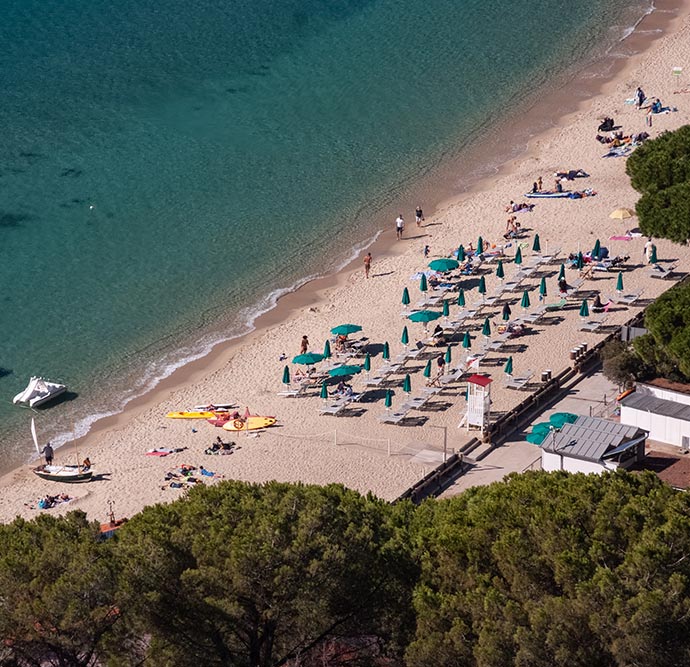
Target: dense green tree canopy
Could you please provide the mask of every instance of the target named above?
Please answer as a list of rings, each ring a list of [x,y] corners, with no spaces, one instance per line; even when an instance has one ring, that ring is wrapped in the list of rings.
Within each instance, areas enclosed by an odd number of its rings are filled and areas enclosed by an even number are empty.
[[[690,664],[690,496],[672,491],[651,474],[570,475],[563,473],[512,475],[507,482],[474,489],[448,501],[427,503],[417,512],[415,548],[423,569],[415,594],[417,633],[407,652],[407,667],[613,667],[632,665],[667,667]]]
[[[627,159],[626,170],[631,179],[632,186],[642,195],[636,207],[641,229],[645,234],[669,239],[679,243],[686,243],[690,235],[690,126],[685,126],[675,131],[663,133],[658,137],[643,144]]]

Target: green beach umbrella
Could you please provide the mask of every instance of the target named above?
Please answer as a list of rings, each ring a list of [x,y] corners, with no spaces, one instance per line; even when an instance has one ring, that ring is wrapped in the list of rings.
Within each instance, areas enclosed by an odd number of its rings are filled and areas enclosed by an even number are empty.
[[[409,373],[404,376],[405,377],[403,381],[403,391],[407,393],[411,393],[411,379]]]
[[[361,325],[349,324],[344,324],[338,326],[331,329],[331,333],[335,335],[347,335],[361,331],[362,329]]]
[[[501,280],[503,280],[505,276],[505,274],[502,260],[499,259],[495,273],[497,277]]]
[[[324,359],[327,359],[332,357],[330,343],[327,339],[324,345],[324,347],[323,355]]]
[[[551,422],[541,422],[533,425],[531,429],[531,433],[539,433],[547,435],[549,433],[550,433],[554,426]]]
[[[487,291],[485,278],[482,274],[479,281],[478,290],[479,294],[485,294]]]
[[[402,297],[402,303],[405,307],[406,306],[410,304],[410,297],[409,292],[407,287],[406,286],[403,290]]]
[[[461,307],[465,307],[466,304],[465,297],[464,289],[460,289],[458,293],[457,301],[457,305]]]
[[[370,355],[367,351],[363,365],[364,370],[368,373],[371,369],[371,362]]]
[[[658,262],[656,245],[653,244],[651,250],[649,259],[649,263],[652,264],[657,264]]]
[[[589,311],[588,304],[586,299],[585,298],[582,302],[579,313],[580,317],[585,318],[589,316]]]
[[[512,312],[509,304],[505,303],[503,306],[502,311],[502,321],[506,321],[510,320],[511,314]]]
[[[547,293],[546,278],[543,276],[541,279],[539,289],[539,293],[541,297],[546,297]]]
[[[325,380],[321,385],[320,395],[320,399],[327,400],[329,396]]]
[[[566,423],[573,423],[578,420],[578,415],[573,413],[563,412],[558,412],[560,413],[555,413],[551,416],[549,421],[555,428],[559,429],[563,427]]]
[[[530,301],[529,294],[527,290],[524,290],[523,293],[520,305],[521,305],[521,308],[526,309],[530,307]]]
[[[533,253],[541,253],[540,241],[539,234],[537,233],[534,238],[532,249]]]
[[[385,361],[386,360],[390,359],[390,351],[389,344],[387,341],[383,343],[382,357]]]
[[[531,433],[526,435],[526,441],[532,444],[541,445],[548,435],[548,433],[542,432],[537,433]]]
[[[513,373],[513,358],[514,357],[510,356],[507,361],[504,367],[504,371],[506,375],[512,375]]]
[[[426,364],[423,372],[423,376],[427,378],[429,378],[431,375],[432,362],[430,358]]]
[[[401,340],[402,344],[406,347],[409,343],[409,336],[407,326],[404,326],[402,333]]]
[[[290,378],[290,371],[288,366],[286,365],[284,368],[282,379],[282,383],[288,385],[289,385],[291,381]]]
[[[442,272],[447,272],[459,268],[459,262],[453,259],[447,258],[442,258],[440,259],[436,259],[431,261],[428,265],[429,268],[435,271]]]
[[[584,266],[584,257],[581,251],[579,251],[576,260],[575,267],[576,269],[581,270]]]
[[[452,355],[451,346],[449,345],[445,353],[445,360],[446,364],[450,364],[452,360]]]
[[[619,292],[622,292],[624,288],[623,285],[623,277],[622,272],[619,272],[618,275],[615,289]]]
[[[475,256],[477,256],[483,254],[484,250],[484,244],[482,236],[479,236],[477,243],[477,247],[475,252]]]
[[[466,257],[466,255],[465,250],[463,245],[460,245],[457,252],[457,259],[460,263],[461,262],[465,261]]]
[[[442,310],[442,315],[447,318],[449,315],[450,310],[449,307],[449,303],[448,301],[444,299],[443,301]]]
[[[419,288],[421,292],[425,292],[428,291],[428,287],[427,278],[425,273],[422,273],[420,280]]]
[[[386,392],[384,406],[385,404],[386,409],[390,409],[392,405],[392,392],[389,388]]]
[[[417,311],[407,316],[410,321],[414,322],[418,322],[427,323],[434,320],[439,319],[442,315],[437,311],[423,310],[421,311]]]
[[[329,370],[328,372],[330,377],[339,377],[358,374],[362,371],[362,367],[355,365],[345,365],[341,366],[338,366]]]
[[[465,349],[469,349],[471,346],[471,338],[469,332],[470,331],[465,331],[465,332],[462,343],[462,347]]]
[[[517,265],[521,265],[523,263],[522,252],[520,247],[518,246],[514,259],[514,263]]]
[[[598,238],[595,243],[594,247],[591,253],[591,257],[594,258],[598,258],[600,254],[601,248],[600,240]]]
[[[488,337],[491,335],[491,331],[490,322],[488,317],[486,317],[483,325],[481,333],[486,337]]]
[[[306,365],[313,365],[323,360],[324,359],[324,355],[318,353],[308,352],[296,356],[292,359],[292,363]]]
[[[565,279],[565,264],[561,263],[559,272],[558,276],[558,280],[559,282]]]

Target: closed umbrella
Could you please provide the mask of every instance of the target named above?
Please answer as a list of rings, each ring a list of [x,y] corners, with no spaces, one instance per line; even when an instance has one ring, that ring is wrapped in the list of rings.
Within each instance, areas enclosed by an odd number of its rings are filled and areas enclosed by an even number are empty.
[[[326,382],[324,380],[321,385],[320,394],[320,398],[324,400],[327,400],[329,396],[328,393]]]
[[[347,335],[361,331],[362,329],[361,325],[351,324],[345,324],[337,326],[330,330],[333,335]]]
[[[485,337],[489,337],[491,335],[491,331],[490,322],[488,317],[486,317],[482,328],[482,333]]]
[[[466,331],[464,335],[462,343],[462,347],[465,349],[469,349],[471,346],[471,338],[469,332],[470,331]]]
[[[511,309],[509,304],[505,303],[503,306],[502,311],[502,321],[506,321],[510,320],[511,314]]]
[[[428,264],[429,268],[435,271],[443,272],[447,272],[459,268],[459,262],[453,259],[447,258],[441,258],[433,260]]]
[[[428,291],[428,287],[427,278],[425,273],[422,273],[421,276],[420,281],[419,288],[421,292],[426,292]]]
[[[521,248],[518,246],[514,259],[514,263],[517,265],[521,265],[523,261]]]
[[[487,291],[485,278],[482,274],[479,281],[478,290],[479,294],[485,294]]]
[[[431,377],[432,361],[433,360],[429,359],[426,364],[423,372],[423,376],[427,378]]]
[[[409,343],[409,336],[407,326],[404,326],[402,333],[401,340],[402,344],[406,347]]]
[[[466,257],[466,255],[465,250],[463,245],[460,245],[457,252],[457,258],[459,262],[461,262],[465,261]]]
[[[584,257],[581,251],[579,251],[576,260],[575,269],[576,267],[579,271],[580,270],[584,267]]]
[[[447,300],[443,300],[442,310],[442,314],[446,319],[449,315],[450,310],[449,309],[449,303]]]
[[[452,356],[451,347],[449,344],[445,353],[445,360],[446,364],[450,364],[452,360]]]
[[[484,250],[484,246],[483,237],[479,236],[475,253],[475,257],[476,256],[483,254]]]
[[[369,372],[371,368],[371,362],[370,355],[367,351],[363,365],[364,371]]]
[[[385,404],[386,409],[390,409],[392,405],[392,392],[389,388],[386,392],[385,397],[384,406]]]
[[[541,297],[546,297],[547,293],[546,278],[543,276],[541,279],[539,289],[539,293]]]
[[[619,272],[618,275],[615,289],[619,292],[621,292],[624,290],[623,281],[623,277],[622,272]]]
[[[565,279],[565,264],[561,263],[559,272],[558,276],[558,280],[559,282]]]
[[[406,286],[403,290],[402,295],[402,303],[405,307],[406,306],[410,304],[410,297],[409,292],[407,287]]]
[[[500,280],[504,280],[505,274],[502,260],[499,259],[498,264],[496,270],[496,275]]]
[[[619,208],[610,213],[609,218],[613,219],[617,219],[621,220],[626,219],[633,217],[634,213],[631,209],[625,208]]]
[[[284,368],[282,380],[283,385],[284,384],[289,385],[291,381],[290,378],[290,371],[288,366],[286,365]]]
[[[520,305],[521,305],[521,308],[526,309],[530,307],[530,301],[529,294],[527,290],[524,290],[523,293]]]
[[[324,359],[324,355],[318,353],[308,352],[296,356],[292,359],[292,363],[304,365],[313,365],[323,360]]]
[[[513,358],[514,357],[510,356],[507,361],[504,367],[504,372],[509,376],[513,374]]]
[[[386,360],[390,359],[390,351],[389,344],[387,341],[383,343],[382,357],[385,361]]]
[[[443,315],[437,311],[423,310],[421,311],[417,311],[407,316],[410,321],[415,322],[421,322],[425,324],[429,322],[438,319]]]
[[[532,249],[533,253],[541,253],[540,241],[539,234],[537,233],[534,238]]]
[[[657,264],[658,262],[656,245],[652,245],[652,246],[649,258],[649,263],[652,264]]]
[[[405,377],[403,381],[403,391],[407,393],[411,393],[411,381],[409,373],[404,376]]]
[[[601,246],[600,241],[598,238],[595,243],[594,247],[591,253],[592,258],[599,258],[599,257],[601,250]]]
[[[585,298],[582,302],[579,313],[580,317],[584,318],[589,317],[589,311],[588,304],[586,299]]]
[[[465,307],[466,304],[465,297],[464,289],[460,289],[458,293],[457,301],[457,305],[461,307]]]
[[[327,339],[324,345],[324,347],[323,355],[324,359],[327,359],[332,357],[330,343]]]
[[[340,377],[344,376],[357,374],[361,372],[362,368],[361,366],[353,365],[343,365],[330,369],[328,372],[331,377]]]

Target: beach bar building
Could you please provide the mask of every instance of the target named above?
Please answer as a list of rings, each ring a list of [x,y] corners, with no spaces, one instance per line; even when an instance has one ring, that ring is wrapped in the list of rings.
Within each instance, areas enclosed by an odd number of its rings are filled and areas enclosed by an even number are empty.
[[[638,383],[636,391],[621,400],[621,423],[642,428],[648,431],[650,440],[677,446],[684,452],[690,451],[690,385],[673,382],[663,379],[656,379],[647,383]]]
[[[541,462],[543,471],[565,470],[569,472],[596,473],[630,467],[644,458],[647,432],[639,428],[588,416],[581,416],[573,423],[566,423],[560,431],[554,431],[542,442]]]

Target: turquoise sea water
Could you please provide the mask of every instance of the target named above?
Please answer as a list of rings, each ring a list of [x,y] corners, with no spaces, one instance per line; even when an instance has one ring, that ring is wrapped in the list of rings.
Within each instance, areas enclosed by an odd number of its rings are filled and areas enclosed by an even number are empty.
[[[565,7],[560,0],[298,0],[167,0],[6,0],[0,6],[0,69],[4,83],[0,127],[0,469],[22,462],[32,452],[27,430],[31,413],[9,404],[33,373],[66,381],[77,396],[36,415],[41,439],[87,428],[94,415],[115,411],[185,360],[203,354],[215,340],[245,331],[257,313],[306,276],[334,269],[375,233],[376,213],[412,190],[416,178],[442,166],[458,149],[499,119],[529,91],[546,84],[577,59],[594,57],[623,34],[648,7],[644,0],[576,0]]]

